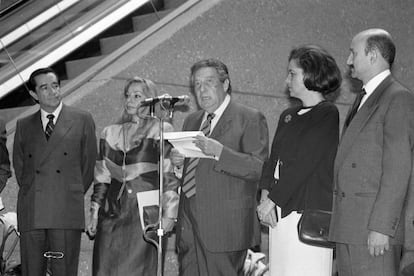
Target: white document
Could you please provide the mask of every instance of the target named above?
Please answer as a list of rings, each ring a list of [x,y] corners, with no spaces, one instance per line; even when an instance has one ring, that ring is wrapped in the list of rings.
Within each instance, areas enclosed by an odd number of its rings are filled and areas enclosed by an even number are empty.
[[[159,191],[158,189],[156,190],[152,190],[141,192],[137,192],[137,196],[138,206],[141,224],[143,231],[145,228],[144,222],[143,211],[144,207],[156,205],[159,206]]]
[[[178,151],[186,157],[201,158],[206,158],[217,159],[213,156],[205,155],[193,142],[196,136],[201,135],[199,136],[204,136],[204,133],[201,131],[184,131],[180,132],[168,132],[164,133],[164,139],[169,141]]]

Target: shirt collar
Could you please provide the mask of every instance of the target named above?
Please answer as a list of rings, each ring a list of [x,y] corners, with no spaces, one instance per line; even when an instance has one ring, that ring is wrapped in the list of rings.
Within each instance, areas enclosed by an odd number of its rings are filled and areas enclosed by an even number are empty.
[[[364,89],[367,94],[366,97],[367,97],[373,93],[374,91],[383,80],[391,74],[390,70],[388,69],[385,70],[378,74],[370,80],[363,86]]]
[[[42,123],[43,127],[44,128],[45,128],[48,122],[48,118],[46,116],[49,114],[53,114],[54,116],[54,117],[53,121],[55,125],[62,109],[63,105],[63,104],[61,101],[60,103],[56,109],[51,113],[49,113],[44,110],[40,108],[41,118]]]
[[[231,96],[228,94],[227,94],[224,99],[221,105],[213,112],[215,115],[211,122],[211,132],[224,112],[225,108],[226,109],[230,102]],[[203,123],[206,119],[208,114],[206,111],[203,117]]]

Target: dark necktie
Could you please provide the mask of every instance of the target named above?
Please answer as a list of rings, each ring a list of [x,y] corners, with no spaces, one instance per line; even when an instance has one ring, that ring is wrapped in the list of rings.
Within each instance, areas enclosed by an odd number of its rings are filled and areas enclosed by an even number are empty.
[[[363,98],[366,94],[366,92],[363,88],[362,91],[357,95],[349,113],[346,119],[345,123],[345,127],[348,127],[350,123],[356,114]]]
[[[196,190],[195,176],[196,168],[198,164],[199,160],[199,158],[190,158],[188,160],[184,170],[184,176],[182,189],[185,194],[187,198],[189,198],[195,194]],[[211,120],[214,118],[215,114],[211,113],[212,114],[208,114],[207,118],[203,123],[200,129],[204,134],[207,138],[210,134],[211,126]]]
[[[54,115],[52,114],[48,114],[46,117],[48,118],[48,122],[45,129],[45,135],[47,140],[49,140],[49,139],[52,134],[53,130],[55,126],[54,121],[53,123]]]

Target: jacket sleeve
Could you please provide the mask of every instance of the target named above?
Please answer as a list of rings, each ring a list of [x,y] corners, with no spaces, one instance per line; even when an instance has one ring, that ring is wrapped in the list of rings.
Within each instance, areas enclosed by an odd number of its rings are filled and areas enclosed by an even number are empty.
[[[108,189],[111,182],[111,173],[108,168],[106,164],[105,156],[106,148],[106,140],[105,140],[107,128],[104,128],[101,134],[99,142],[99,150],[95,166],[94,177],[93,192],[91,196],[91,201],[97,203],[102,207],[104,202],[105,201]]]
[[[21,129],[21,122],[18,120],[16,124],[16,128],[15,133],[13,147],[13,166],[17,183],[20,186],[22,182],[23,166],[23,158],[24,154],[22,146],[23,145],[22,140]]]
[[[277,136],[281,129],[282,128],[281,119],[285,117],[284,113],[282,113],[279,119],[279,121],[276,132],[275,132],[272,144],[270,156],[264,163],[262,171],[261,178],[259,184],[259,189],[261,189],[270,190],[272,185],[274,182],[274,172],[276,165],[278,157],[277,146]]]
[[[411,177],[413,160],[412,159],[412,138],[414,112],[411,110],[414,105],[414,98],[408,93],[404,94],[400,94],[391,101],[384,118],[383,126],[382,167],[382,172],[379,187],[369,220],[368,229],[391,236],[395,234],[400,218],[409,181]]]
[[[92,183],[94,176],[94,169],[96,161],[97,153],[97,143],[95,129],[95,124],[91,115],[89,113],[85,119],[82,141],[82,162],[81,160],[82,168],[82,174],[83,178],[84,192],[86,193]]]
[[[236,177],[251,181],[259,181],[264,161],[268,158],[268,129],[266,120],[263,114],[259,112],[255,112],[250,115],[251,116],[246,122],[243,134],[240,138],[239,144],[242,151],[236,151],[225,145],[223,145],[223,149],[220,158],[215,167],[215,170]]]

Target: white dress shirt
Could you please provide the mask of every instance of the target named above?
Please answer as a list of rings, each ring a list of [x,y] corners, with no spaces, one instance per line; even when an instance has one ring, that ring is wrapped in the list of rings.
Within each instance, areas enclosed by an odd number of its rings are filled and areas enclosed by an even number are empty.
[[[383,80],[391,74],[390,70],[388,69],[386,70],[381,72],[374,77],[363,86],[363,89],[365,89],[366,94],[362,99],[358,109],[359,110],[369,97]]]

